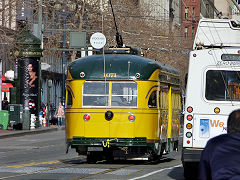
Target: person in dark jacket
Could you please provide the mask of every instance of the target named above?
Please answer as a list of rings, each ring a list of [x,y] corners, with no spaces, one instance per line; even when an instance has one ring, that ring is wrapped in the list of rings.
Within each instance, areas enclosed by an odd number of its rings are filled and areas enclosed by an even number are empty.
[[[7,97],[5,96],[3,101],[2,102],[2,110],[8,110],[8,103],[9,105]]]
[[[240,180],[240,109],[234,111],[229,115],[227,125],[227,134],[223,134],[213,138],[209,140],[206,146],[201,155],[201,160],[200,160],[198,176],[198,180]]]

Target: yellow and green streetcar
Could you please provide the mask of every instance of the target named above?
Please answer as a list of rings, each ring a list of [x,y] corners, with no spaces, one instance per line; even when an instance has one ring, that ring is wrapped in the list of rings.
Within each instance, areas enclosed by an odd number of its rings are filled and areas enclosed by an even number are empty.
[[[166,151],[177,150],[180,128],[180,92],[179,71],[172,67],[140,56],[121,54],[112,54],[110,55],[97,55],[85,57],[72,62],[68,67],[67,71],[66,88],[66,138],[67,147],[75,148],[78,155],[87,155],[87,162],[94,162],[105,159],[112,160],[118,158],[123,159],[133,158],[152,159],[160,156]]]

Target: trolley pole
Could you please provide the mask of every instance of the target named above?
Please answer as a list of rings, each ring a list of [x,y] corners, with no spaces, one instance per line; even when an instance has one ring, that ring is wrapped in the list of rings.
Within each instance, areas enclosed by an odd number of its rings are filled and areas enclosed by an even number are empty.
[[[65,106],[65,72],[66,56],[66,33],[65,29],[66,31],[66,22],[67,14],[63,14],[64,21],[63,24],[63,46],[62,61],[62,104],[64,108]]]

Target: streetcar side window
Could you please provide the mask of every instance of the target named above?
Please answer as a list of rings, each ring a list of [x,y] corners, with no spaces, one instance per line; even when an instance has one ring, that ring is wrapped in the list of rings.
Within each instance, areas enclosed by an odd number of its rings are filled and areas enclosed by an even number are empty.
[[[240,101],[240,71],[235,71],[215,70],[208,70],[206,74],[206,83],[205,96],[207,100],[224,101]]]
[[[157,91],[153,91],[150,96],[148,102],[148,107],[151,108],[157,108]]]
[[[88,81],[84,83],[83,88],[83,107],[104,107],[108,106],[109,88],[109,82],[100,82]]]
[[[70,91],[68,89],[67,94],[67,107],[71,107],[72,105],[72,95]]]
[[[112,82],[111,103],[111,107],[137,107],[137,84],[134,82]]]

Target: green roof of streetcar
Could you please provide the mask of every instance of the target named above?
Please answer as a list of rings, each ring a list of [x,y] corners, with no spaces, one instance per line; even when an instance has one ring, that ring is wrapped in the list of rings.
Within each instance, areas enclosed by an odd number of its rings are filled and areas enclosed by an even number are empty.
[[[105,73],[111,75],[107,76],[108,81],[114,79],[123,80],[136,80],[135,74],[137,73],[141,74],[138,80],[145,80],[149,79],[153,72],[158,69],[174,74],[179,75],[179,71],[176,69],[170,66],[154,61],[150,59],[139,56],[129,55],[105,55]],[[95,56],[90,56],[78,59],[71,63],[68,67],[68,69],[73,79],[105,79],[104,74],[104,55],[93,55]],[[80,75],[83,71],[85,75],[84,78],[81,78]]]

